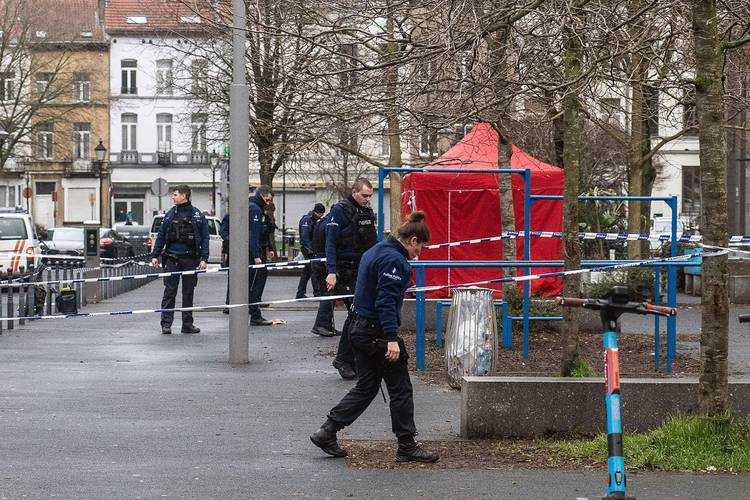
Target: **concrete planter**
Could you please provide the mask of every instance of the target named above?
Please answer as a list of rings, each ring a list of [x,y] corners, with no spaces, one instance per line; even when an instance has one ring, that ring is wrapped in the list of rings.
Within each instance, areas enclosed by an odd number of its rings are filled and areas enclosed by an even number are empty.
[[[605,399],[603,378],[505,377],[464,377],[462,389],[461,418],[461,436],[466,438],[532,437],[553,433],[571,433],[594,434],[606,431]],[[698,379],[621,379],[623,429],[627,432],[645,432],[658,426],[671,416],[696,413],[698,397]],[[730,407],[739,415],[750,415],[750,379],[729,380]]]

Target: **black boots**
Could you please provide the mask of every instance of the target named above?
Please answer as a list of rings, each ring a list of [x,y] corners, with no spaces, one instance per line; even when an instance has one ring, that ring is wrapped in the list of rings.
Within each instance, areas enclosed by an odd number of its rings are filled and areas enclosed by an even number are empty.
[[[396,455],[395,462],[410,462],[433,463],[439,461],[439,454],[437,453],[426,450],[412,440],[405,442],[399,441],[398,449]]]
[[[181,329],[181,333],[186,334],[196,334],[200,332],[200,329],[192,324],[183,324]]]
[[[334,359],[332,366],[337,369],[341,377],[346,380],[352,380],[358,378],[355,370],[352,366],[347,363]]]
[[[317,430],[314,434],[310,436],[311,441],[324,452],[334,457],[347,457],[347,451],[340,447],[337,441],[336,434],[337,433],[326,430],[325,425]]]

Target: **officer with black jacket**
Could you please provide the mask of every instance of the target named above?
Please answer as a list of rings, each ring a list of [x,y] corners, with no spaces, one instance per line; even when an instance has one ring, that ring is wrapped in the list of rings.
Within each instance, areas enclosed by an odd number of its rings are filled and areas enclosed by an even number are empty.
[[[159,265],[158,257],[162,256],[162,264],[166,272],[206,269],[209,253],[209,234],[207,221],[203,213],[190,203],[191,189],[186,185],[178,185],[173,189],[172,198],[175,206],[165,214],[152,251],[152,266],[156,269]],[[173,309],[181,275],[164,277],[165,288],[161,305],[162,309]],[[181,307],[192,307],[194,291],[197,281],[197,274],[182,275],[182,298]],[[183,310],[181,332],[188,334],[200,333],[200,329],[194,326],[192,312]],[[161,312],[161,334],[171,334],[171,327],[174,317],[174,311]]]
[[[314,253],[312,246],[313,229],[316,221],[323,217],[325,213],[325,209],[324,205],[320,203],[315,203],[313,210],[303,216],[299,222],[299,235],[302,255],[306,259],[310,259],[314,257]],[[313,268],[312,263],[307,263],[304,267],[299,281],[295,298],[299,299],[306,298],[307,283],[312,277],[313,295],[317,297],[320,295],[320,284],[318,279],[313,274]]]
[[[413,391],[407,367],[408,356],[403,341],[397,336],[401,321],[400,316],[404,295],[410,283],[411,269],[408,259],[416,258],[430,237],[422,212],[414,212],[397,231],[397,238],[391,237],[364,253],[360,263],[353,306],[354,311],[349,337],[356,358],[358,379],[355,387],[330,411],[324,424],[310,438],[314,444],[330,455],[342,458],[348,454],[337,442],[336,433],[356,420],[368,407],[379,391],[381,382],[385,380],[389,394],[392,430],[398,439],[397,462],[418,462],[431,463],[439,460],[439,455],[424,449],[414,440],[415,434]]]
[[[366,179],[358,177],[353,184],[351,194],[334,205],[329,214],[326,226],[325,251],[327,274],[325,282],[327,290],[335,295],[346,295],[354,293],[357,279],[357,272],[362,255],[377,242],[376,218],[369,204],[373,194],[372,184]],[[354,353],[349,340],[349,329],[352,317],[351,299],[343,299],[349,312],[343,327],[336,357],[332,363],[343,379],[356,378]],[[315,326],[322,324],[326,319],[323,308],[319,308]]]

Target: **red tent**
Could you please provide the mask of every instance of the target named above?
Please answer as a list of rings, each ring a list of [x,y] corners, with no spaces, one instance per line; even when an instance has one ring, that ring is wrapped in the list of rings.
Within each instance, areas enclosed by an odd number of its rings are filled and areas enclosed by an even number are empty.
[[[475,173],[443,173],[425,172],[408,174],[403,180],[402,207],[404,217],[413,210],[423,210],[432,236],[431,244],[501,235],[497,174]],[[446,168],[472,170],[497,168],[497,152],[498,134],[488,123],[479,123],[457,144],[429,165],[430,169]],[[531,194],[563,195],[563,170],[540,161],[512,145],[511,168],[531,170]],[[494,241],[422,251],[421,260],[502,260],[502,242]],[[427,285],[457,284],[474,282],[501,277],[500,268],[433,268],[426,271]],[[532,205],[530,230],[535,231],[562,231],[562,200],[539,200]],[[562,256],[562,240],[555,238],[535,238],[531,238],[531,260],[560,260]],[[513,174],[512,179],[513,197],[516,229],[522,231],[524,224],[524,184],[521,176]],[[532,281],[532,294],[554,295],[562,292],[562,283],[558,277]],[[517,238],[517,260],[523,260],[523,239]],[[446,297],[450,292],[446,289],[427,293],[431,297]],[[532,268],[531,273],[558,271],[560,269]],[[493,284],[493,288],[500,289],[502,284]]]

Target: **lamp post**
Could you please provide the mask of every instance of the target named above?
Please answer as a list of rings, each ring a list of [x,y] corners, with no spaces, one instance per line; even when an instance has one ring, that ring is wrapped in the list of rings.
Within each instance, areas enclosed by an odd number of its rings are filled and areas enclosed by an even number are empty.
[[[214,148],[210,155],[209,160],[209,164],[211,169],[212,177],[212,210],[211,214],[215,216],[216,214],[216,170],[219,164],[219,157]]]
[[[105,228],[104,219],[104,188],[103,190],[104,181],[103,181],[105,173],[103,165],[104,165],[104,160],[107,149],[103,144],[103,142],[100,138],[98,145],[94,149],[98,168],[99,178],[100,209],[100,226]]]

